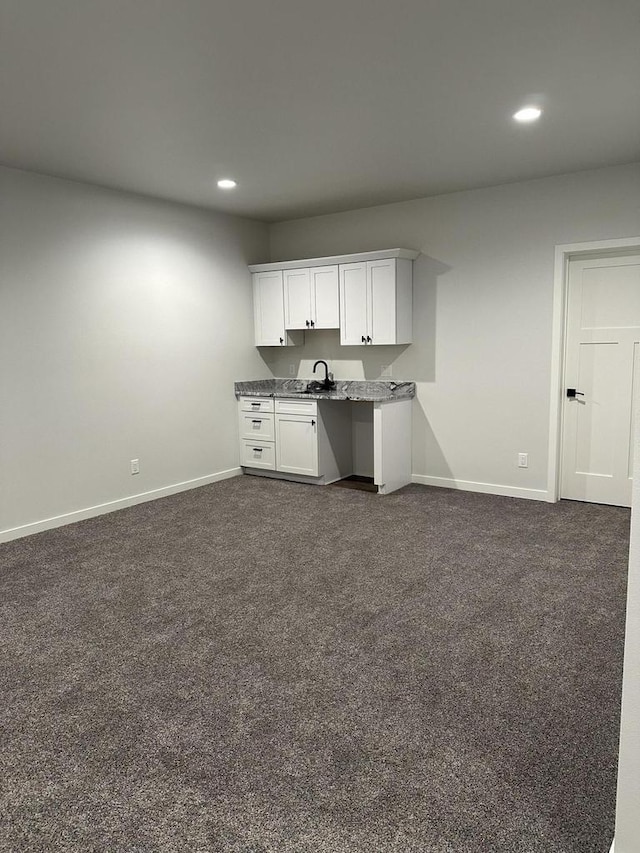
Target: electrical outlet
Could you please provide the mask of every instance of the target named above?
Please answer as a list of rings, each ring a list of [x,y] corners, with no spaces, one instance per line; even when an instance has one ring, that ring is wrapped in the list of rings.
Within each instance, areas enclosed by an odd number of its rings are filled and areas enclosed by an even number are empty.
[[[381,377],[383,377],[388,378],[392,376],[392,365],[390,364],[388,365],[381,365]]]
[[[296,376],[296,369],[295,364],[291,363],[289,365],[289,375],[292,376]]]
[[[132,475],[139,474],[140,470],[140,466],[139,459],[132,459],[130,463],[130,470]]]
[[[528,468],[528,453],[518,453],[518,467],[523,468]]]

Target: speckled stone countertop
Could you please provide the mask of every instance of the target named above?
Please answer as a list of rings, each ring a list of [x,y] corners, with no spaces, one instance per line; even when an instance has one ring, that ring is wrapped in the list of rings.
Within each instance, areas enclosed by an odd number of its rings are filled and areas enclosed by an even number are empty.
[[[376,380],[350,380],[336,381],[336,388],[329,392],[309,393],[305,391],[309,380],[276,378],[234,383],[235,396],[258,396],[290,398],[366,401],[380,402],[415,398],[415,382],[400,382]]]

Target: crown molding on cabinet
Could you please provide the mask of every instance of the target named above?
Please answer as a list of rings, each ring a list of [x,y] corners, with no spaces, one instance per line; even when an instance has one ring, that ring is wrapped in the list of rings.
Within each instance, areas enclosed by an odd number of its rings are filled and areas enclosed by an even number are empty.
[[[339,264],[344,264],[395,258],[402,258],[414,260],[420,255],[420,251],[399,248],[333,256],[249,265],[248,269],[252,272],[265,272],[276,270],[303,268]]]

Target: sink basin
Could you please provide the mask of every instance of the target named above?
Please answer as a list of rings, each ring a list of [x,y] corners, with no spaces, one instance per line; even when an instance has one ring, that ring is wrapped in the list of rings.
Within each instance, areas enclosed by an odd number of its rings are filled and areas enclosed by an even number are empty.
[[[307,385],[303,392],[304,393],[322,394],[324,393],[328,394],[335,390],[334,388],[327,389],[322,382],[314,381],[310,381]]]

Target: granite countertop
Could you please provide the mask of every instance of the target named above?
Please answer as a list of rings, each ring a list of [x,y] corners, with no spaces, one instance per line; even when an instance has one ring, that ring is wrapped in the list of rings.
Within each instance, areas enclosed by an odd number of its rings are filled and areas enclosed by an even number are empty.
[[[252,396],[325,400],[381,401],[391,401],[405,399],[415,398],[415,382],[400,382],[377,380],[348,380],[336,381],[336,386],[332,391],[326,392],[308,393],[304,390],[310,380],[273,378],[261,380],[234,382],[235,397]]]

